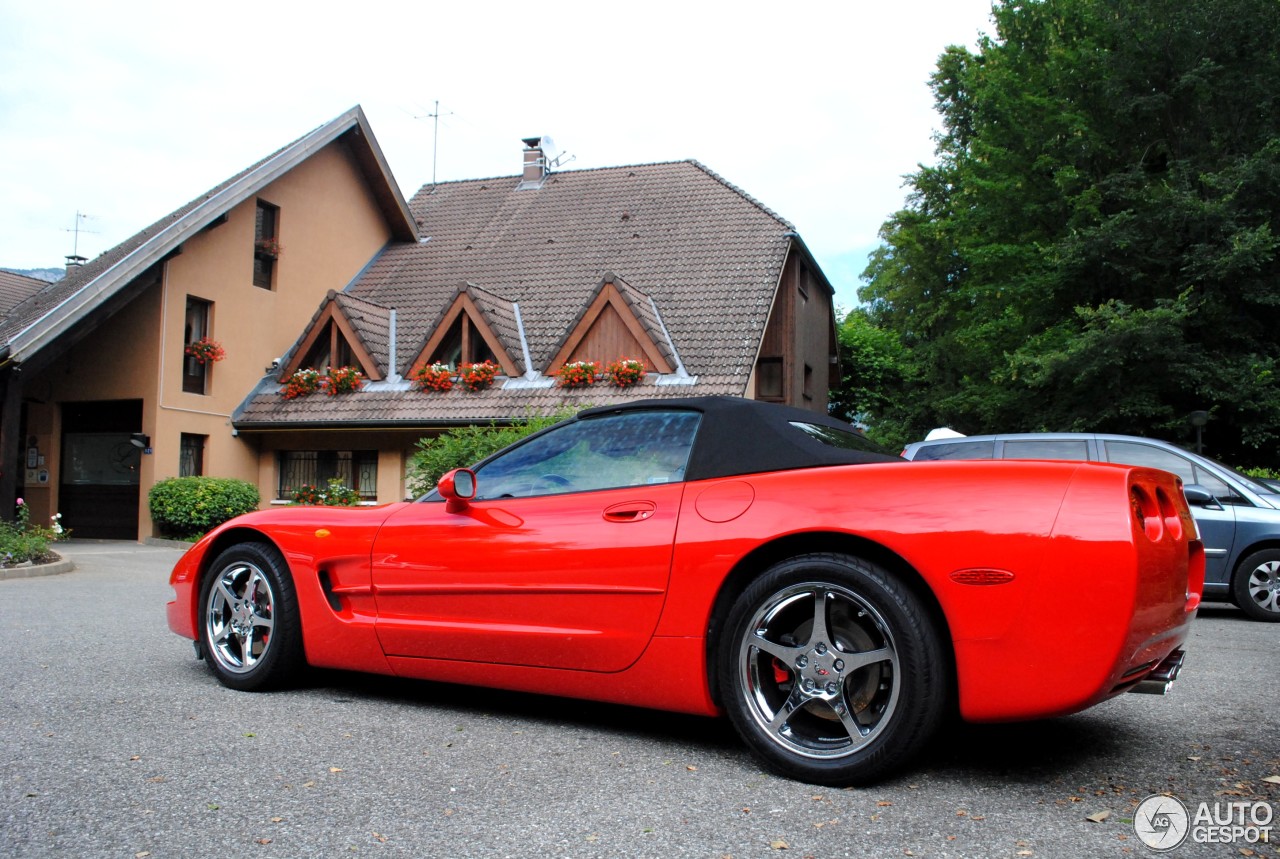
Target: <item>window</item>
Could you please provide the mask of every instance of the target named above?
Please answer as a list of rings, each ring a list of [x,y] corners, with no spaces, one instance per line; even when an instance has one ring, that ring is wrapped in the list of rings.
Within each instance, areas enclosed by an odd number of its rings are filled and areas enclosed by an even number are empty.
[[[918,461],[953,460],[976,460],[981,459],[988,460],[994,458],[994,441],[977,441],[975,442],[952,442],[933,445],[923,445],[916,450],[913,460]]]
[[[814,374],[813,369],[810,365],[805,364],[803,370],[803,384],[802,393],[805,399],[812,400],[814,395],[813,388],[813,380]]]
[[[1003,458],[1008,459],[1076,460],[1084,461],[1089,459],[1087,440],[1078,440],[1045,440],[1005,441],[1003,451]]]
[[[313,345],[304,358],[300,366],[320,369],[322,373],[325,367],[335,367],[354,366],[363,368],[347,340],[335,322],[330,319],[317,337]]]
[[[821,443],[834,448],[867,452],[886,453],[884,449],[860,433],[828,426],[804,422],[792,421],[791,425],[807,434]]]
[[[183,349],[183,391],[202,395],[207,393],[208,379],[211,363],[201,363],[196,357],[186,354],[185,350],[187,346],[210,334],[211,302],[189,296],[186,300],[186,304]]]
[[[278,207],[258,200],[256,210],[254,241],[253,284],[269,290],[273,288],[276,262],[281,250],[278,239]]]
[[[1150,445],[1131,442],[1105,441],[1104,445],[1108,461],[1118,463],[1151,467],[1171,472],[1177,475],[1188,485],[1193,484],[1202,486],[1219,500],[1228,503],[1248,503],[1236,491],[1225,482],[1190,460],[1171,452]]]
[[[183,477],[200,476],[204,475],[204,451],[208,436],[183,433],[180,437],[180,453],[179,476]]]
[[[281,451],[278,456],[278,487],[277,498],[281,500],[292,500],[295,491],[304,486],[311,486],[323,489],[327,488],[329,480],[336,478],[342,481],[343,485],[356,491],[362,500],[373,501],[377,500],[377,450],[353,451],[314,451]]]
[[[757,399],[771,401],[781,401],[784,397],[783,372],[783,361],[781,357],[760,358],[757,365],[756,376],[756,393]]]
[[[528,497],[682,481],[701,415],[688,411],[655,411],[631,413],[579,420],[534,437],[477,470],[477,498]]]
[[[481,363],[487,360],[499,363],[496,357],[476,328],[474,324],[466,313],[461,313],[437,347],[428,363],[441,363],[456,368],[465,363]]]

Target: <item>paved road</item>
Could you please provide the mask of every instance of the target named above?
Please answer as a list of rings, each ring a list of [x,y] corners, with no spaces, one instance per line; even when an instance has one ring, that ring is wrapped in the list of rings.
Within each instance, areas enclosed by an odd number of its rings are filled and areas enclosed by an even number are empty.
[[[1187,666],[1171,697],[1127,695],[1072,718],[1008,726],[951,727],[914,771],[871,789],[820,789],[762,774],[722,721],[434,684],[326,673],[305,689],[263,696],[222,689],[163,622],[168,573],[179,551],[128,544],[79,543],[66,548],[78,570],[61,576],[0,581],[0,855],[19,857],[296,857],[300,856],[595,857],[1064,857],[1157,856],[1135,838],[1129,820],[1142,797],[1168,790],[1186,802],[1266,798],[1280,816],[1280,786],[1262,780],[1280,774],[1280,626],[1251,622],[1233,608],[1210,608],[1198,620]],[[1187,845],[1169,856],[1240,856],[1242,845]],[[1280,844],[1246,846],[1258,856],[1280,856]]]

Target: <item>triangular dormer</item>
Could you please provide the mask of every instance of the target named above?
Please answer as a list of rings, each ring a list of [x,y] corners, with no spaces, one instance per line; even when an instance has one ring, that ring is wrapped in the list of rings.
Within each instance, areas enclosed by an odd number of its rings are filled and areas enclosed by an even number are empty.
[[[327,367],[355,366],[371,381],[379,381],[385,378],[389,360],[390,325],[393,311],[380,305],[331,290],[282,369],[278,378],[283,382],[300,369],[311,368],[323,371]]]
[[[411,363],[409,373],[411,377],[427,364],[440,363],[456,368],[466,363],[481,363],[488,359],[498,365],[505,376],[514,377],[521,373],[511,357],[508,343],[513,337],[519,340],[518,311],[515,304],[470,283],[460,288]]]
[[[577,361],[593,361],[600,365],[621,358],[641,359],[650,371],[666,374],[676,372],[681,362],[651,298],[611,273],[606,273],[597,287],[594,298],[580,315],[547,369],[547,374],[553,374],[566,363]]]

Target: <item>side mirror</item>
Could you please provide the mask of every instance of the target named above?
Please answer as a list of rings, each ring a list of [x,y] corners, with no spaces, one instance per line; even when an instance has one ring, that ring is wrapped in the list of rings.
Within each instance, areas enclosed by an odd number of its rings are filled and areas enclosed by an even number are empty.
[[[1213,509],[1222,509],[1216,498],[1206,489],[1203,486],[1193,484],[1184,486],[1184,495],[1189,505]]]
[[[469,469],[461,468],[450,471],[442,476],[437,486],[438,492],[446,502],[446,511],[452,513],[459,513],[469,508],[469,502],[476,496],[476,483],[475,474]]]

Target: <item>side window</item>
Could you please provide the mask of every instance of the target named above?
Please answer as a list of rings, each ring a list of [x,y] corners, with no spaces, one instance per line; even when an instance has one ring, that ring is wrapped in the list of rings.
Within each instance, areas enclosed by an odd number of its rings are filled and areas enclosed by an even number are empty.
[[[263,201],[257,201],[255,217],[253,272],[253,282],[255,286],[267,289],[273,288],[277,260],[282,250],[278,237],[279,208]]]
[[[1003,459],[1076,460],[1089,460],[1087,440],[1029,440],[1005,441],[1003,449]]]
[[[1220,500],[1227,502],[1243,502],[1242,498],[1226,483],[1189,460],[1174,453],[1149,445],[1130,442],[1106,441],[1104,445],[1107,457],[1110,462],[1153,467],[1172,472],[1182,478],[1184,484],[1196,484],[1204,487]]]
[[[951,442],[934,445],[924,445],[917,450],[912,460],[916,461],[993,459],[994,455],[994,441],[974,441],[970,442]]]
[[[477,471],[477,497],[483,499],[538,496],[682,481],[700,418],[697,413],[686,411],[655,411],[606,416],[576,421],[534,438],[490,462]]]
[[[184,348],[182,383],[184,392],[206,395],[211,363],[200,353],[197,345],[210,336],[211,302],[188,296],[186,300],[184,323]]]

